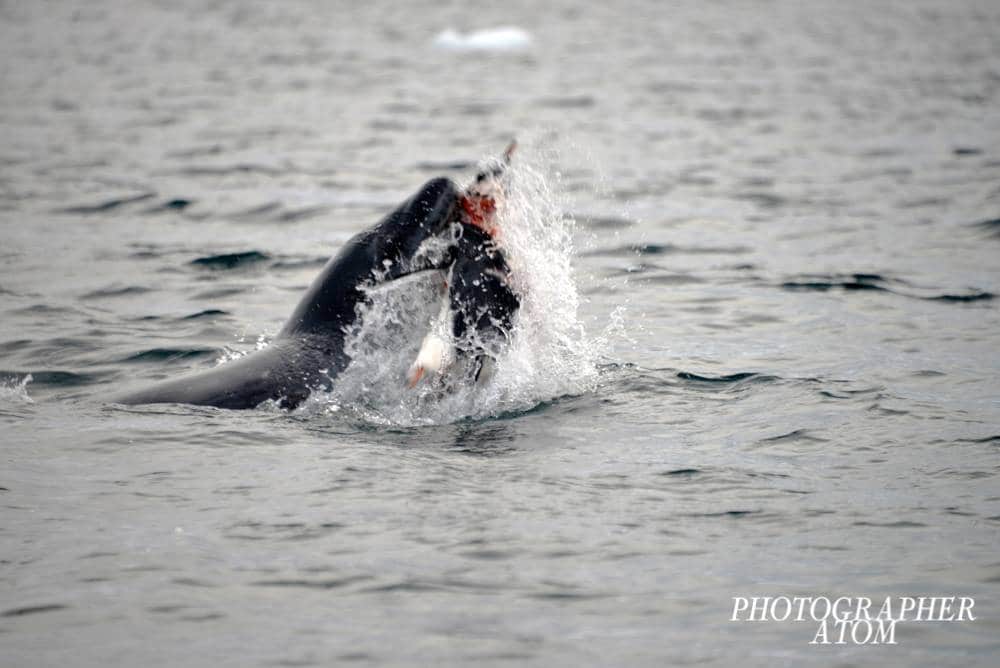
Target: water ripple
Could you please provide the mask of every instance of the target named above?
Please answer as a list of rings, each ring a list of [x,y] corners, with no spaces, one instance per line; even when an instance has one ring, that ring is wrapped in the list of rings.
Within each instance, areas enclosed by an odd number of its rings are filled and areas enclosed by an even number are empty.
[[[239,268],[245,268],[250,266],[271,259],[269,255],[260,251],[254,250],[230,253],[207,256],[197,258],[191,261],[190,264],[201,267],[216,270],[225,270]]]
[[[81,205],[77,205],[56,210],[56,213],[87,215],[101,213],[105,213],[132,204],[149,200],[155,197],[155,193],[145,193],[134,196],[113,198],[92,204]]]

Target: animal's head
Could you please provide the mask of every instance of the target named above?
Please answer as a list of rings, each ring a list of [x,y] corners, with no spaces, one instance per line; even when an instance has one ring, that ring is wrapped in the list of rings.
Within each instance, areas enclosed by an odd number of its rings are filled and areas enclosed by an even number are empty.
[[[462,222],[481,228],[493,237],[499,232],[496,222],[496,213],[505,196],[509,181],[509,171],[512,155],[516,148],[516,141],[512,141],[505,150],[501,158],[491,160],[466,188],[459,200]]]

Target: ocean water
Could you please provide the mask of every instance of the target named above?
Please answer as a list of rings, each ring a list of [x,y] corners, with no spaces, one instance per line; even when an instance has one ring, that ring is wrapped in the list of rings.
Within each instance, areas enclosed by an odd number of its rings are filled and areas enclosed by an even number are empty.
[[[0,663],[11,666],[646,665],[995,665],[1000,648],[1000,32],[1000,5],[990,1],[569,3],[0,2]],[[428,291],[414,282],[386,295],[357,349],[359,362],[334,392],[295,411],[110,405],[111,393],[214,365],[268,343],[329,255],[434,175],[466,180],[514,135],[521,139],[516,204],[505,215],[531,297],[519,342],[488,392],[466,392],[443,404],[415,401],[400,382],[422,333],[389,317],[406,309],[411,326],[433,309]],[[974,596],[976,621],[899,624],[894,645],[812,645],[813,623],[729,621],[735,596]]]

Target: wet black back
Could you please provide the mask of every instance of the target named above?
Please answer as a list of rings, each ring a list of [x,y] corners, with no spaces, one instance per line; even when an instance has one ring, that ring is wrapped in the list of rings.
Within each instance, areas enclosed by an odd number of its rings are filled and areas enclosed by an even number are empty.
[[[452,332],[462,352],[477,354],[493,353],[508,341],[520,300],[510,285],[510,268],[502,251],[495,246],[491,238],[478,227],[462,224],[460,237],[455,244],[454,258],[449,285],[449,297],[453,315]]]

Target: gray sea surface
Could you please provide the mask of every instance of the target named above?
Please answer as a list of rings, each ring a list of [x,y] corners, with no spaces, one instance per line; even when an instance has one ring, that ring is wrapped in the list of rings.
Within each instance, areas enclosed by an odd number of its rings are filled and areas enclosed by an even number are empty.
[[[992,1],[548,2],[7,2],[0,5],[0,660],[3,666],[659,665],[997,666],[1000,646],[1000,4]],[[371,419],[352,409],[229,411],[176,405],[127,408],[107,402],[112,392],[214,365],[273,337],[327,257],[434,175],[466,180],[514,135],[541,164],[575,229],[572,259],[581,323],[590,338],[606,337],[592,388],[530,401],[521,409],[418,426]],[[731,622],[734,596],[974,596],[976,621],[900,623],[894,645],[813,645],[813,622]],[[434,42],[439,33],[508,27],[523,29],[531,42],[495,40],[479,50]]]

